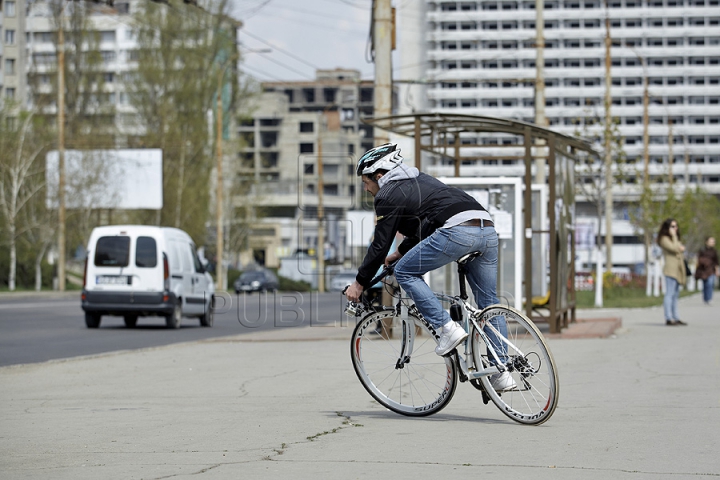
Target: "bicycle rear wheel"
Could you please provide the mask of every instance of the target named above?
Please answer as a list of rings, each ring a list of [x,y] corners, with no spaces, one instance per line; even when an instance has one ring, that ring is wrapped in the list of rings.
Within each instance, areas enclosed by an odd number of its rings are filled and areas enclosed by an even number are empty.
[[[537,425],[546,422],[555,411],[558,402],[559,386],[557,370],[553,357],[541,333],[533,323],[520,312],[509,307],[496,305],[484,309],[481,314],[481,320],[488,322],[493,317],[504,316],[507,322],[508,332],[507,338],[500,341],[507,350],[507,359],[505,366],[516,385],[515,389],[497,393],[491,385],[490,376],[481,377],[480,381],[486,393],[492,401],[505,415],[519,423]],[[473,326],[472,343],[474,363],[486,367],[496,362],[489,358],[486,345]]]
[[[454,394],[457,384],[457,371],[453,359],[438,356],[435,352],[436,336],[433,328],[423,319],[410,315],[406,319],[395,317],[393,309],[368,314],[357,325],[353,333],[351,345],[351,357],[354,369],[361,383],[374,399],[387,408],[399,414],[410,416],[426,416],[436,413],[446,406]]]

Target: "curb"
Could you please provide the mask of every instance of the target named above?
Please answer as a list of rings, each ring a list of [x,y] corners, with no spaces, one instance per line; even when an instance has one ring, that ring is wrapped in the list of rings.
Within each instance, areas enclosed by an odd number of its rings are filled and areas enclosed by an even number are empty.
[[[610,338],[622,325],[622,319],[619,317],[608,317],[607,318],[577,319],[572,323],[561,333],[545,334],[546,338],[557,339],[576,339],[599,338]]]

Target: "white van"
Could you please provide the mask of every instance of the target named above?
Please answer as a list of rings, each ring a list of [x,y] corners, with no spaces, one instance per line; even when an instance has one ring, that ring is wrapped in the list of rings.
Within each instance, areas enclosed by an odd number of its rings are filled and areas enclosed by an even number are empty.
[[[98,328],[102,315],[123,316],[127,327],[134,327],[141,316],[165,316],[167,328],[179,328],[183,316],[198,317],[202,326],[212,326],[214,286],[211,277],[206,271],[197,254],[197,250],[187,232],[173,228],[133,225],[99,226],[92,231],[88,245],[82,295],[82,304],[87,328]]]

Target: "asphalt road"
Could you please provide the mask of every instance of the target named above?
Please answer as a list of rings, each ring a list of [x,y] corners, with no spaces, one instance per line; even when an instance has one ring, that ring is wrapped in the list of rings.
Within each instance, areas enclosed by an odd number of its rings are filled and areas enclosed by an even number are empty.
[[[279,292],[274,294],[228,295],[219,300],[213,327],[201,327],[198,318],[184,318],[180,330],[167,329],[163,317],[141,317],[135,328],[126,328],[122,317],[103,316],[99,329],[86,329],[78,293],[59,296],[45,294],[17,296],[0,296],[0,366],[30,363],[122,350],[130,350],[217,337],[229,336],[277,328],[287,328],[347,321],[343,313],[345,305],[344,297],[338,293],[296,293]]]

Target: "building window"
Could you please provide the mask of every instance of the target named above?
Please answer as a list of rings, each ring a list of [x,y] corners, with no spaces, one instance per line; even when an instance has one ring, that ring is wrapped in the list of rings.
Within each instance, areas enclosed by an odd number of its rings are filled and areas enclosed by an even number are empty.
[[[101,42],[109,42],[114,43],[116,39],[116,35],[115,31],[101,31],[100,34],[100,38]]]
[[[6,1],[5,4],[4,13],[6,17],[15,17],[16,13],[15,8],[15,1]]]
[[[15,88],[6,88],[6,93],[5,97],[9,99],[14,99],[15,95]]]
[[[4,72],[5,70],[5,75],[15,75],[15,59],[6,59],[5,61],[5,65]]]
[[[299,147],[301,155],[302,154],[314,153],[314,144],[312,143],[300,143]]]
[[[117,52],[108,50],[109,51],[101,51],[101,56],[103,63],[107,64],[108,63],[114,62],[116,59],[116,53]]]
[[[12,30],[9,29],[5,30],[5,44],[10,45],[14,45],[15,43],[15,30]]]
[[[300,134],[301,133],[312,133],[314,130],[314,123],[312,122],[300,122],[299,127]]]

